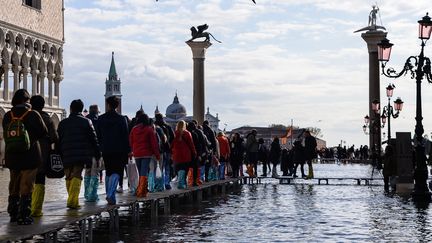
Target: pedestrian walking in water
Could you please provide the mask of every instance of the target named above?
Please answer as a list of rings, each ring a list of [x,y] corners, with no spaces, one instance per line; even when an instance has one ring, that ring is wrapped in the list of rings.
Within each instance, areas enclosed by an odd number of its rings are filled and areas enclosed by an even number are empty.
[[[33,188],[37,172],[43,161],[40,147],[39,140],[47,135],[48,131],[39,113],[31,110],[31,105],[29,104],[30,96],[28,92],[24,89],[18,89],[15,93],[12,99],[12,109],[6,113],[2,122],[3,130],[3,136],[5,140],[5,166],[10,170],[9,194],[7,211],[10,217],[10,222],[16,222],[21,225],[33,224],[33,219],[31,216],[31,203]]]
[[[236,132],[233,136],[231,142],[231,154],[230,159],[231,157],[231,163],[233,171],[233,177],[236,178],[240,176],[243,176],[243,167],[244,151],[245,151],[243,139],[241,138],[240,134]]]
[[[225,178],[225,167],[229,160],[230,156],[230,147],[228,139],[225,136],[223,132],[219,132],[217,138],[219,146],[220,156],[219,163],[220,161],[219,170],[219,180],[224,180]]]
[[[97,131],[97,123],[99,116],[99,114],[100,112],[97,104],[94,104],[89,106],[89,114],[85,117],[92,121],[94,129]],[[102,185],[103,181],[103,162],[102,160],[101,167],[100,169],[99,167],[99,181]],[[85,178],[84,179],[85,181]]]
[[[214,156],[218,157],[217,152],[219,148],[218,149],[217,140],[214,131],[210,128],[209,123],[206,119],[202,125],[202,130],[206,137],[209,143],[209,150],[208,155],[205,166],[205,180],[208,181],[209,176],[208,176],[210,168],[212,165],[211,160],[212,162],[213,156]]]
[[[298,166],[300,165],[301,174],[302,178],[306,178],[306,176],[304,172],[305,154],[303,144],[302,146],[301,141],[297,140],[294,142],[293,153],[293,161],[295,165],[293,173],[293,177],[297,177],[296,173],[297,171]]]
[[[30,98],[30,103],[33,110],[38,112],[42,118],[48,130],[48,134],[40,139],[39,141],[41,149],[42,160],[42,164],[38,169],[34,189],[32,195],[32,201],[31,208],[33,217],[39,217],[43,215],[42,208],[44,200],[45,192],[45,186],[46,170],[48,166],[49,161],[50,153],[54,146],[58,141],[58,137],[56,129],[50,115],[43,110],[45,103],[44,97],[37,95]]]
[[[192,161],[197,155],[195,147],[193,142],[191,133],[186,130],[186,122],[182,120],[177,123],[175,133],[175,137],[171,145],[173,162],[178,176],[178,186],[177,184],[178,189],[185,189],[187,186],[186,178],[186,174]]]
[[[205,163],[205,159],[207,158],[208,148],[208,142],[203,132],[196,127],[196,122],[192,121],[187,124],[187,130],[191,133],[195,148],[197,152],[197,157],[193,160],[189,170],[190,177],[188,184],[192,186],[196,186],[201,185],[203,181],[201,177],[201,171]]]
[[[279,140],[278,136],[277,138],[276,136],[271,144],[269,159],[272,165],[273,165],[272,172],[272,176],[273,178],[277,178],[279,176],[277,172],[277,165],[279,164],[281,155],[281,148]]]
[[[131,152],[129,144],[129,132],[127,119],[123,116],[117,113],[116,109],[119,107],[119,99],[115,96],[111,96],[106,99],[107,112],[100,116],[98,120],[97,133],[104,162],[106,171],[105,183],[106,193],[106,199],[109,205],[117,204],[115,195],[117,186],[123,177],[124,170],[125,166],[128,162],[128,158]],[[95,184],[97,184],[97,177],[92,176],[91,179],[95,179]]]
[[[147,114],[143,114],[138,117],[137,121],[137,125],[134,126],[129,136],[129,139],[132,150],[132,153],[135,159],[139,175],[139,182],[136,194],[137,197],[146,197],[148,193],[148,179],[149,169],[150,163],[153,157],[158,161],[160,160],[159,146],[157,140],[157,136],[155,131]]]
[[[254,128],[246,137],[246,158],[247,172],[250,177],[253,177],[257,175],[258,153],[258,149],[259,145],[256,138],[257,132]]]
[[[68,208],[75,209],[79,208],[79,196],[82,178],[82,172],[84,168],[90,169],[94,166],[94,162],[100,160],[101,155],[97,136],[92,123],[90,119],[86,118],[81,114],[84,106],[83,101],[79,100],[73,100],[70,105],[70,113],[69,117],[61,121],[58,126],[59,144],[59,150],[64,166],[66,181],[66,186],[68,194],[67,205]]]
[[[305,133],[305,159],[308,165],[308,179],[310,179],[314,177],[313,172],[312,161],[317,158],[317,145],[316,138],[311,135],[310,131],[306,130]]]

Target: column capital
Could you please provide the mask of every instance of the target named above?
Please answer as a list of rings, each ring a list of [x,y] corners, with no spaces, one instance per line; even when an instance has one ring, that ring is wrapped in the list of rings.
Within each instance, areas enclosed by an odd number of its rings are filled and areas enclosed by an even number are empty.
[[[51,73],[50,72],[47,76],[47,77],[49,80],[53,80],[54,79],[56,75]]]
[[[187,41],[186,44],[188,44],[191,49],[193,54],[193,58],[200,58],[204,59],[206,50],[208,48],[212,45],[212,43],[208,41],[199,42]]]
[[[27,74],[30,72],[30,68],[22,68],[21,71],[22,73]]]
[[[379,42],[387,36],[387,32],[382,31],[378,30],[370,30],[362,34],[361,37],[366,41],[369,53],[376,52],[378,52],[377,45]]]
[[[17,73],[21,71],[22,67],[20,66],[13,65],[12,67],[12,71],[15,73]]]
[[[31,74],[33,75],[37,75],[41,72],[38,70],[31,70]]]

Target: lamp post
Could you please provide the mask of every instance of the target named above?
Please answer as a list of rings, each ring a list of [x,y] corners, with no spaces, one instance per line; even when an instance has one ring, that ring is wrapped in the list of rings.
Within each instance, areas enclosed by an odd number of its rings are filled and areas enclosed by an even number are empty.
[[[421,39],[421,53],[417,56],[410,56],[406,61],[401,72],[397,72],[392,68],[388,68],[384,70],[386,65],[390,58],[391,50],[393,44],[386,38],[381,41],[378,45],[378,60],[381,61],[382,67],[382,74],[391,78],[398,78],[409,73],[412,79],[416,79],[416,111],[415,142],[415,164],[414,181],[415,181],[413,194],[412,195],[415,201],[430,202],[431,198],[431,194],[427,186],[427,182],[428,174],[426,162],[425,150],[423,142],[423,137],[424,129],[422,123],[421,84],[421,83],[425,76],[429,83],[432,83],[431,62],[429,58],[424,55],[424,48],[428,39],[430,38],[432,29],[432,21],[428,14],[418,21],[419,25],[419,39]]]
[[[387,106],[384,106],[382,116],[383,122],[384,125],[386,117],[387,119],[387,124],[388,128],[387,137],[387,142],[388,146],[390,144],[391,134],[391,118],[392,116],[395,120],[399,115],[399,113],[402,109],[403,105],[404,102],[398,97],[394,102],[394,108],[391,104],[391,101],[390,101],[393,95],[393,91],[395,87],[393,84],[389,84],[386,88],[386,94],[388,98],[388,102]]]
[[[365,124],[363,126],[363,130],[366,135],[371,135],[373,143],[371,149],[372,155],[371,153],[372,162],[373,166],[375,166],[380,169],[381,168],[381,164],[377,162],[377,160],[381,151],[381,145],[376,143],[375,135],[380,137],[380,128],[384,128],[386,120],[383,116],[379,117],[380,111],[380,102],[377,100],[373,100],[371,104],[374,115],[372,119],[367,114],[364,118],[364,120]],[[367,132],[368,128],[369,128],[370,133]]]

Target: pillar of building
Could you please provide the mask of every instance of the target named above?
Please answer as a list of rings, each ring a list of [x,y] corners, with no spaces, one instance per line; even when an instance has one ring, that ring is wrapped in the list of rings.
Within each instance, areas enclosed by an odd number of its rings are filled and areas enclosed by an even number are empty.
[[[38,91],[38,79],[37,81],[39,72],[38,70],[33,70],[31,71],[32,79],[32,95],[36,95]]]
[[[22,80],[21,80],[23,83],[23,88],[27,90],[28,88],[28,83],[27,78],[29,70],[29,68],[23,68],[21,72],[22,76]]]
[[[3,64],[4,72],[4,78],[3,83],[4,81],[3,92],[3,97],[4,101],[9,101],[9,77],[8,79],[9,74],[9,70],[11,65],[5,64],[4,66]]]
[[[187,43],[192,50],[193,58],[193,117],[200,125],[204,121],[205,109],[205,77],[204,72],[205,68],[204,67],[205,55],[206,49],[213,45],[209,41],[199,42],[188,41]]]
[[[372,109],[372,101],[376,100],[380,101],[380,68],[378,58],[378,52],[377,45],[380,41],[386,37],[387,33],[380,30],[369,30],[361,35],[367,44],[369,56],[369,113],[370,121],[369,134],[369,138],[370,148],[375,148],[375,145],[379,147],[375,149],[381,149],[381,133],[380,118],[380,114],[376,114]]]
[[[47,72],[40,72],[39,75],[39,86],[40,90],[39,91],[39,95],[40,95],[45,98],[45,79],[47,76]]]
[[[20,76],[21,66],[13,66],[12,71],[13,71],[14,85],[14,94],[19,88],[20,90]]]
[[[48,74],[48,102],[49,106],[52,106],[53,104],[53,80],[55,75],[53,74]]]

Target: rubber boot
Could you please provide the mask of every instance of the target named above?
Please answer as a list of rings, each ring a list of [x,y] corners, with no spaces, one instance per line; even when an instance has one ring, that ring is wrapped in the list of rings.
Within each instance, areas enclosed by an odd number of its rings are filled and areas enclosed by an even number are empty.
[[[32,194],[31,209],[31,216],[34,217],[40,217],[43,215],[42,208],[44,200],[45,190],[45,185],[43,184],[35,184],[34,189]]]
[[[33,223],[33,219],[31,216],[31,199],[32,195],[23,195],[25,196],[21,196],[19,203],[18,216],[17,221],[18,225],[29,225]]]
[[[273,165],[272,174],[272,178],[278,178],[279,176],[277,172],[276,165]]]
[[[192,187],[194,183],[193,180],[193,168],[189,168],[187,175],[187,185],[190,187]]]
[[[196,183],[195,181],[196,185],[200,186],[201,185],[202,185],[203,182],[201,178],[201,167],[198,167],[197,170],[196,175],[197,173]]]
[[[112,174],[109,179],[109,182],[107,179],[105,183],[107,184],[106,189],[106,200],[107,200],[109,205],[115,205],[116,203],[116,189],[118,185],[120,179],[120,175],[116,174]]]
[[[139,179],[139,184],[137,188],[136,195],[138,197],[143,198],[141,197],[146,197],[148,193],[148,181],[147,176],[140,176]]]
[[[98,196],[98,192],[97,192],[99,184],[99,180],[98,176],[91,176],[90,179],[87,192],[88,192],[86,200],[88,202],[95,202],[99,200]]]
[[[18,217],[18,210],[20,197],[18,196],[9,196],[8,199],[8,204],[7,211],[10,217],[10,222],[16,222]]]
[[[186,177],[186,171],[184,170],[179,170],[178,173],[178,189],[185,189],[187,188]]]
[[[89,176],[84,176],[84,197],[86,201],[90,201],[89,199],[90,183],[91,177]]]
[[[69,195],[70,188],[70,184],[71,180],[66,180],[66,188]]]
[[[314,178],[313,170],[312,163],[308,164],[308,174],[307,178],[310,179]]]
[[[149,172],[148,177],[148,190],[151,194],[152,193],[155,191],[155,183],[154,181],[155,177],[155,173],[153,172]]]
[[[80,208],[79,201],[79,196],[81,185],[81,179],[75,177],[71,179],[70,183],[69,194],[67,202],[67,207],[71,209],[76,209]]]

